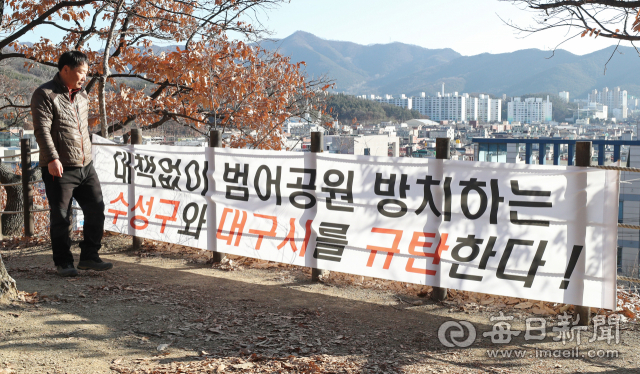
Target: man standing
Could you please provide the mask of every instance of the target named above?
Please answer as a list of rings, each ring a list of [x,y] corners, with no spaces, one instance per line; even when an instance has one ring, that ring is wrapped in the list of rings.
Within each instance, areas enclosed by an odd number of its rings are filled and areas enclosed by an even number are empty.
[[[69,235],[72,199],[76,199],[84,213],[84,239],[80,244],[81,251],[78,269],[99,271],[111,269],[113,265],[102,261],[98,255],[103,234],[104,224],[104,204],[100,183],[92,162],[91,144],[88,126],[89,98],[82,86],[85,81],[88,70],[88,57],[80,51],[68,51],[61,55],[58,62],[59,71],[52,80],[36,89],[31,100],[31,109],[36,140],[40,148],[39,161],[50,207],[50,231],[53,259],[59,275],[65,277],[78,275],[70,249],[71,243]]]

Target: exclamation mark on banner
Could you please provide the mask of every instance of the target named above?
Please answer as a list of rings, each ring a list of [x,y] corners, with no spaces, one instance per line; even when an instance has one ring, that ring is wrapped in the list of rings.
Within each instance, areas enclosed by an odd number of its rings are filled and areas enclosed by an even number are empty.
[[[560,285],[560,289],[567,289],[569,284],[569,278],[570,278],[579,258],[584,246],[574,245],[564,277],[566,279],[562,281]]]

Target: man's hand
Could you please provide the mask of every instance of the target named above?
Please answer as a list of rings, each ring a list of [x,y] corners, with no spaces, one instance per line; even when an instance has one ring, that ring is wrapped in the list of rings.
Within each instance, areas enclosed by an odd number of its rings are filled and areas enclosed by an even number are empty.
[[[48,164],[48,170],[51,175],[55,177],[62,177],[63,169],[63,167],[61,163],[58,159],[55,159]]]

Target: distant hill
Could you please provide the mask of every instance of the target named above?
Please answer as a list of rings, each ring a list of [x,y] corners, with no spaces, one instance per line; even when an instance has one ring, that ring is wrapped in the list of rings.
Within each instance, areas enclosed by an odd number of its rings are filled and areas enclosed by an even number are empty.
[[[583,97],[591,90],[619,86],[627,90],[630,94],[640,96],[640,57],[632,47],[620,47],[607,66],[606,76],[604,72],[605,65],[613,51],[612,47],[581,56],[559,49],[552,58],[551,52],[534,49],[519,50],[511,53],[464,56],[450,49],[428,49],[413,45],[398,43],[370,45],[366,46],[348,42],[324,40],[305,32],[298,31],[285,39],[260,43],[264,48],[277,49],[283,54],[291,57],[294,62],[305,61],[307,73],[315,77],[325,74],[337,81],[336,91],[354,94],[399,94],[416,95],[423,91],[432,94],[439,91],[444,81],[446,92],[486,93],[511,96],[537,92],[550,92],[569,91],[572,98]]]
[[[417,46],[400,43],[380,44],[365,46],[350,42],[332,41],[321,39],[309,33],[299,31],[286,38],[275,42],[265,41],[259,44],[264,48],[273,50],[277,49],[281,54],[292,57],[293,62],[303,61],[307,63],[306,70],[309,76],[316,77],[327,74],[337,82],[336,91],[345,91],[349,93],[364,92],[372,86],[382,86],[398,80],[412,73],[430,67],[434,67],[461,57],[461,55],[451,49],[427,49]]]

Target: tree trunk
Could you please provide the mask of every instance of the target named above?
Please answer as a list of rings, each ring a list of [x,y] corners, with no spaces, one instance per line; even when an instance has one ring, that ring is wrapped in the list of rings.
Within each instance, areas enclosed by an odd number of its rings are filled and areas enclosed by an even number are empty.
[[[0,255],[0,303],[5,302],[9,300],[17,298],[18,294],[15,281],[8,273]]]
[[[22,235],[24,222],[23,213],[15,214],[2,214],[1,218],[2,222],[2,234],[5,236],[18,236]],[[24,207],[23,200],[23,189],[21,184],[13,186],[5,186],[7,197],[5,211],[23,211]],[[0,164],[0,183],[3,184],[17,183],[21,182],[21,176],[12,172],[10,168],[5,164]],[[34,168],[31,171],[30,181],[40,180],[42,175],[40,168]]]
[[[104,51],[102,64],[103,70],[102,74],[99,79],[99,89],[98,93],[99,105],[99,112],[101,124],[101,136],[107,139],[108,135],[107,130],[108,128],[106,110],[106,105],[105,90],[107,79],[110,75],[109,64],[109,55],[118,16],[124,0],[120,0],[117,5],[114,13],[110,29],[108,33]]]

